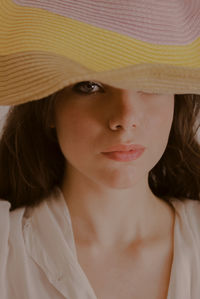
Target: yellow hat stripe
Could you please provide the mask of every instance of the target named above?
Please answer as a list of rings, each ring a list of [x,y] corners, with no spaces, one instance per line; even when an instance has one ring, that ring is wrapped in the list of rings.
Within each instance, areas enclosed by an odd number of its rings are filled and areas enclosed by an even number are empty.
[[[141,41],[128,36],[94,26],[41,9],[20,6],[9,0],[6,0],[0,12],[0,27],[4,37],[1,41],[0,55],[7,55],[21,52],[32,51],[44,51],[62,55],[80,64],[93,71],[105,71],[143,63],[161,63],[173,65],[193,67],[200,67],[200,57],[199,53],[200,45],[200,38],[187,45],[157,45]]]

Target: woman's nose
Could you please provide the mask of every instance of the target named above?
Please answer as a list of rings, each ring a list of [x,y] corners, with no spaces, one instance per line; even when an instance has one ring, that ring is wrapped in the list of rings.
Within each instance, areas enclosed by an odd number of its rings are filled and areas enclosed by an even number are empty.
[[[133,91],[125,90],[121,90],[116,93],[114,98],[113,99],[113,109],[110,115],[109,125],[112,130],[116,130],[118,128],[122,128],[126,130],[128,130],[134,128],[138,126],[139,114],[140,113],[138,107],[138,96],[137,92]]]

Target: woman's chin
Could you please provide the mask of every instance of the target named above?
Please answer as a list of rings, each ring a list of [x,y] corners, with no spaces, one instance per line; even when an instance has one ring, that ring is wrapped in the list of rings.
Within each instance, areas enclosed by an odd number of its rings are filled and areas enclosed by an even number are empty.
[[[138,176],[137,178],[133,176],[120,175],[118,176],[106,178],[106,176],[101,180],[103,185],[105,185],[107,187],[114,189],[128,189],[133,188],[136,183],[137,183],[138,179]]]

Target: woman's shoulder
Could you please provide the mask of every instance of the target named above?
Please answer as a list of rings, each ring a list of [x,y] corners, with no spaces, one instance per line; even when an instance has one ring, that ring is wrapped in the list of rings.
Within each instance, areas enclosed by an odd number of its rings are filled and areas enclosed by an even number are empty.
[[[3,247],[6,251],[6,247],[8,246],[8,240],[11,234],[16,236],[17,237],[16,233],[20,234],[19,233],[22,222],[23,216],[25,210],[25,206],[21,208],[11,211],[10,212],[11,206],[10,202],[6,200],[0,199],[0,239],[1,257],[2,255]]]
[[[1,236],[7,227],[7,230],[9,230],[10,223],[11,221],[20,222],[22,219],[24,212],[26,208],[24,207],[19,208],[15,210],[11,211],[11,204],[9,201],[2,199],[0,199],[0,224]],[[5,227],[6,223],[8,225]]]
[[[16,210],[11,210],[11,203],[5,199],[0,199],[0,249],[4,246],[4,251],[8,250],[8,241],[10,245],[15,244],[15,248],[20,247],[24,244],[23,237],[23,232],[25,228],[29,225],[29,220],[32,216],[32,214],[38,214],[38,217],[47,217],[47,214],[56,209],[55,200],[60,194],[56,187],[49,196],[44,199],[41,203],[34,207],[30,206],[25,206],[14,209]],[[2,249],[0,254],[2,257]]]
[[[175,209],[177,218],[182,230],[187,231],[190,235],[192,232],[193,236],[195,236],[200,245],[200,200],[184,198],[178,199],[173,198],[170,202],[171,202]]]
[[[2,253],[6,252],[5,251],[6,243],[8,242],[8,238],[10,229],[10,209],[11,205],[8,201],[4,200],[0,200],[0,246],[1,250],[0,259],[1,261]]]
[[[0,266],[1,264],[0,271],[0,286],[1,294],[2,298],[5,298],[5,294],[6,290],[5,288],[7,277],[8,267],[9,269],[8,261],[9,261],[16,257],[14,252],[13,254],[13,249],[16,245],[17,250],[16,255],[20,254],[23,245],[22,238],[22,220],[25,208],[21,208],[11,211],[10,210],[11,206],[10,202],[6,200],[0,199]],[[11,273],[12,271],[14,269],[11,269]]]
[[[9,243],[11,239],[17,240],[21,240],[20,239],[19,237],[22,233],[23,216],[26,209],[25,207],[22,207],[15,210],[11,211],[11,205],[9,201],[0,199],[0,246],[1,250],[0,255],[2,258],[2,255],[7,253],[8,251],[8,243]]]
[[[0,221],[8,221],[10,212],[10,209],[11,205],[9,201],[0,199]]]
[[[183,198],[177,199],[179,198],[172,198],[170,201],[171,203],[174,207],[177,213],[188,217],[189,218],[195,219],[200,221],[200,200],[195,199]]]

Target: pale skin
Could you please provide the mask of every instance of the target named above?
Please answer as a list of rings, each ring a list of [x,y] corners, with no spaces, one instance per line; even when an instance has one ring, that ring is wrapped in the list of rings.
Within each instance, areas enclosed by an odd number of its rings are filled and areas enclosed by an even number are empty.
[[[122,89],[91,80],[95,85],[88,87],[87,82],[77,87],[79,92],[73,88],[75,84],[69,86],[62,91],[55,106],[55,125],[61,150],[66,159],[66,165],[64,178],[61,187],[70,212],[77,248],[87,249],[87,253],[94,258],[98,257],[101,261],[111,256],[115,251],[117,256],[126,256],[131,251],[131,256],[138,256],[138,248],[145,248],[147,259],[151,258],[150,251],[154,242],[160,242],[159,249],[170,238],[173,230],[174,212],[172,207],[162,199],[155,196],[148,185],[148,173],[155,166],[162,156],[166,148],[173,119],[174,107],[174,95],[164,94],[154,94]],[[129,162],[120,162],[107,159],[101,154],[107,147],[115,145],[120,143],[127,143],[140,144],[146,147],[143,155],[136,160]]]

